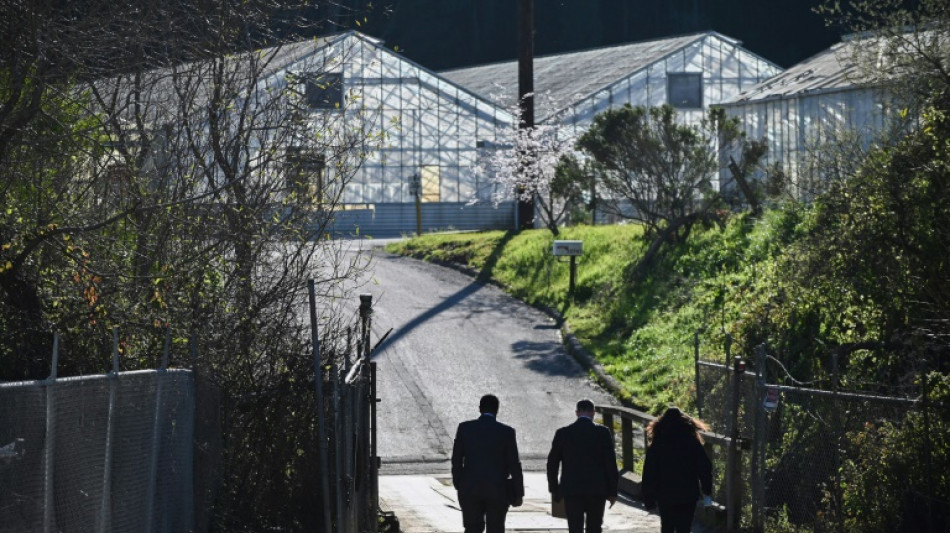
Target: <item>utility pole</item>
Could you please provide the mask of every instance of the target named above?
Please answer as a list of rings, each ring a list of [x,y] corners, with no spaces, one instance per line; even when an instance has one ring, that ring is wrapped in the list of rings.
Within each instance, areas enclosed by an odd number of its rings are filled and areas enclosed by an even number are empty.
[[[534,102],[533,61],[534,49],[533,45],[534,29],[534,0],[519,0],[519,108],[520,112],[519,127],[525,129],[534,128]],[[534,212],[534,203],[532,198],[528,200],[521,198],[524,191],[524,187],[519,187],[517,212],[518,230],[529,229],[533,226]],[[532,154],[524,154],[528,157],[532,157]]]

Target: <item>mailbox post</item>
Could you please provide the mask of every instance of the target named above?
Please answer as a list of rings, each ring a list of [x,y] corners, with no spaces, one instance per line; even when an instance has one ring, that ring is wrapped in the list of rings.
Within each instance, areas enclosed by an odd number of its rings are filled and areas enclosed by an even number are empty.
[[[556,257],[569,257],[570,265],[569,290],[569,294],[573,295],[575,287],[576,273],[576,258],[583,254],[583,241],[575,240],[555,240],[553,246],[552,254]]]

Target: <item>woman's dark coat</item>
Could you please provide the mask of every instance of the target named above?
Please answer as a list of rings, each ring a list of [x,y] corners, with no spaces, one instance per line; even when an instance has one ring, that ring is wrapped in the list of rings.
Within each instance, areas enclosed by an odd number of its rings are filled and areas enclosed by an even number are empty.
[[[642,481],[642,498],[648,509],[658,505],[695,503],[702,494],[711,495],[712,483],[712,465],[702,445],[691,431],[681,433],[658,436],[647,450]]]

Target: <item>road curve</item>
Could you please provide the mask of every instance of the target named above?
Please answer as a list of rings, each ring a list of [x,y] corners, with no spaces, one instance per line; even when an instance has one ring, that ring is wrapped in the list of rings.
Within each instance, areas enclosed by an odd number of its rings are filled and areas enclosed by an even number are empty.
[[[586,396],[598,403],[617,403],[611,396],[590,381],[587,373],[563,348],[557,328],[551,318],[509,296],[496,287],[478,282],[460,272],[417,260],[389,254],[378,248],[373,262],[372,279],[360,290],[374,295],[373,331],[375,340],[392,327],[392,332],[376,353],[379,398],[378,421],[378,451],[383,460],[383,473],[433,473],[447,469],[455,429],[459,422],[476,417],[479,397],[486,393],[496,394],[502,403],[498,419],[514,427],[525,469],[541,469],[555,429],[573,421],[574,402]]]

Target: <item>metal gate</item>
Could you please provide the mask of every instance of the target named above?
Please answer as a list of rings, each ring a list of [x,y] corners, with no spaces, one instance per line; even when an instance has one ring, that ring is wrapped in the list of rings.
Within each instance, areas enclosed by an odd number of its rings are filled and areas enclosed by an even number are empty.
[[[311,325],[314,342],[314,360],[317,367],[316,379],[317,397],[321,399],[319,423],[322,500],[324,511],[324,529],[326,533],[375,533],[380,530],[380,519],[378,489],[378,473],[381,459],[377,456],[376,413],[377,396],[376,385],[376,365],[371,359],[373,348],[370,337],[372,313],[372,296],[367,294],[360,295],[359,322],[356,335],[350,335],[347,341],[347,348],[338,360],[322,361],[316,327],[315,301],[312,281],[310,287]]]

